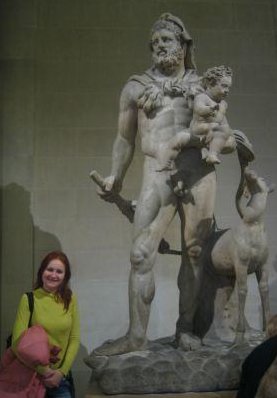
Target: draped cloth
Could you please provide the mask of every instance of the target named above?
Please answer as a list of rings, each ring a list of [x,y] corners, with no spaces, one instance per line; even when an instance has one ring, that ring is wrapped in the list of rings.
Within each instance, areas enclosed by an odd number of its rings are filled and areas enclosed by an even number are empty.
[[[39,325],[34,325],[23,332],[16,345],[16,355],[10,347],[5,351],[0,363],[0,398],[45,398],[45,388],[41,380],[41,376],[36,372],[35,367],[40,365],[44,366],[49,365],[50,359],[50,349],[47,335],[44,329]]]

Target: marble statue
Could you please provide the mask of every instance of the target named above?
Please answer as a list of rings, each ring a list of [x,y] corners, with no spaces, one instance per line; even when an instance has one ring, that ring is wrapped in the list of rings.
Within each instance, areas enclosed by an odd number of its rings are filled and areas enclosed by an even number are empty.
[[[196,146],[202,144],[203,147],[201,151],[202,157],[207,163],[216,164],[220,163],[218,156],[221,153],[227,148],[236,148],[236,143],[234,135],[226,119],[227,104],[225,100],[229,92],[232,82],[232,73],[231,69],[224,66],[209,68],[204,74],[200,82],[199,87],[193,85],[187,94],[191,101],[191,105],[193,112],[192,118],[189,129],[178,132],[168,141],[161,143],[155,145],[156,155],[161,164],[160,171],[173,168],[173,161],[184,147],[191,146]],[[196,141],[198,136],[199,142]]]
[[[156,142],[165,142],[171,139],[176,133],[189,127],[191,119],[191,110],[184,92],[194,82],[198,81],[194,65],[192,40],[179,19],[169,14],[165,14],[153,25],[150,43],[153,61],[153,66],[143,74],[132,76],[124,87],[121,95],[118,132],[113,149],[111,175],[104,180],[105,186],[101,196],[107,196],[111,192],[119,192],[126,172],[134,153],[136,133],[141,135],[141,148],[145,156],[143,180],[134,218],[134,237],[130,255],[131,265],[129,284],[129,302],[130,324],[126,335],[97,349],[97,354],[111,355],[146,349],[147,345],[146,331],[155,290],[153,268],[159,244],[167,228],[177,211],[177,198],[173,191],[170,171],[157,172],[161,165],[153,154],[153,148]],[[186,183],[190,184],[195,203],[183,203],[189,226],[185,232],[189,255],[193,259],[192,272],[192,288],[190,294],[190,303],[186,302],[182,311],[187,323],[192,325],[193,311],[198,281],[198,268],[194,266],[196,257],[200,254],[202,245],[209,232],[212,225],[216,184],[214,167],[202,163],[198,149],[188,153],[181,153],[182,157],[190,158],[189,165],[179,166],[182,171],[189,171],[193,163],[194,175],[190,177],[198,182],[197,186],[186,178]],[[162,91],[165,86],[173,88],[170,90]],[[170,85],[170,80],[176,84]],[[210,197],[208,201],[203,197]]]
[[[268,256],[268,249],[263,217],[266,206],[268,194],[273,191],[273,186],[268,186],[263,178],[259,177],[253,170],[246,168],[244,172],[246,187],[246,195],[250,197],[245,205],[243,195],[238,198],[240,210],[242,217],[241,223],[235,228],[227,230],[217,241],[212,250],[211,255],[212,264],[216,271],[229,275],[231,274],[235,275],[238,295],[238,322],[236,332],[235,344],[243,343],[245,331],[245,314],[244,314],[247,289],[247,278],[248,274],[255,272],[260,294],[262,306],[263,324],[263,329],[265,332],[270,313],[269,308],[268,277],[267,267],[265,267]]]
[[[136,133],[141,136],[141,148],[145,156],[143,181],[134,216],[134,237],[130,255],[131,265],[129,284],[129,302],[130,324],[126,335],[97,349],[97,355],[111,355],[146,349],[147,345],[146,335],[151,305],[155,290],[153,268],[159,244],[169,224],[178,210],[184,214],[186,221],[184,226],[185,248],[178,282],[180,291],[180,317],[177,323],[176,340],[182,332],[186,334],[189,341],[193,330],[193,319],[195,314],[197,297],[200,286],[201,272],[198,262],[202,249],[212,230],[216,188],[216,176],[213,164],[202,161],[200,146],[202,141],[192,142],[188,139],[187,146],[176,156],[174,170],[162,170],[155,146],[165,145],[179,133],[188,131],[192,118],[189,94],[194,86],[199,85],[199,78],[196,73],[193,52],[193,42],[180,19],[168,13],[162,15],[154,25],[151,32],[150,47],[152,52],[153,66],[141,75],[134,75],[128,81],[121,92],[118,131],[113,148],[111,174],[104,179],[100,195],[107,200],[110,195],[120,192],[125,174],[134,154]],[[221,150],[226,153],[234,150],[235,144],[227,140]],[[195,346],[195,335],[191,344]]]
[[[224,66],[209,68],[203,75],[202,80],[202,84],[205,91],[197,94],[193,100],[193,116],[190,125],[190,130],[192,134],[206,137],[206,143],[208,143],[208,150],[204,147],[202,150],[202,158],[208,163],[216,164],[220,163],[218,156],[225,149],[226,145],[229,147],[235,146],[235,138],[226,118],[227,104],[225,100],[229,92],[232,82],[232,73],[231,69]]]
[[[113,147],[111,173],[105,179],[95,171],[91,171],[91,177],[98,186],[98,192],[102,199],[115,204],[133,225],[133,239],[130,255],[131,267],[129,281],[129,327],[125,335],[117,339],[108,341],[97,347],[85,361],[93,369],[104,392],[109,394],[201,391],[211,391],[215,389],[236,388],[239,378],[239,365],[251,350],[251,346],[237,349],[224,345],[216,350],[202,346],[202,338],[210,327],[214,317],[215,293],[220,287],[233,291],[236,276],[239,289],[240,302],[236,341],[241,341],[244,333],[244,309],[247,273],[256,272],[263,304],[264,327],[268,313],[268,292],[264,265],[267,257],[266,239],[263,230],[263,217],[269,188],[263,180],[247,167],[254,158],[251,144],[244,133],[230,128],[226,116],[227,104],[225,100],[232,83],[232,73],[230,68],[223,66],[208,69],[202,78],[197,75],[195,66],[193,42],[182,21],[169,13],[164,13],[154,24],[151,31],[150,43],[153,65],[142,74],[131,76],[123,88],[121,95],[117,135]],[[179,290],[179,317],[176,324],[176,332],[172,341],[148,342],[147,331],[151,305],[155,292],[153,269],[158,252],[179,254],[173,251],[163,237],[171,221],[178,214],[181,221],[181,263],[177,281]],[[236,197],[237,210],[243,220],[235,230],[217,231],[214,215],[216,192],[215,164],[220,164],[219,154],[237,153],[241,169],[241,178]],[[142,186],[137,201],[125,200],[120,194],[126,172],[133,158],[137,133],[139,134],[144,158]],[[247,187],[251,200],[243,206],[243,193]]]

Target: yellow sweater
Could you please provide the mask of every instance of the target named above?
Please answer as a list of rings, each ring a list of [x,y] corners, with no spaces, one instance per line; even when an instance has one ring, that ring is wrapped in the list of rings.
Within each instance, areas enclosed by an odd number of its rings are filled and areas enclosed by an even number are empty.
[[[50,346],[55,345],[60,347],[61,351],[58,355],[60,360],[55,364],[50,366],[54,369],[58,369],[66,376],[71,367],[78,350],[80,342],[80,335],[79,314],[75,295],[73,295],[67,313],[64,309],[63,303],[57,302],[53,293],[47,292],[40,287],[34,291],[34,308],[31,325],[40,324],[48,334]],[[16,351],[17,341],[23,331],[27,329],[30,315],[27,295],[25,293],[21,298],[19,305],[13,330],[13,341],[12,348]],[[38,372],[41,373],[42,369],[37,368]]]

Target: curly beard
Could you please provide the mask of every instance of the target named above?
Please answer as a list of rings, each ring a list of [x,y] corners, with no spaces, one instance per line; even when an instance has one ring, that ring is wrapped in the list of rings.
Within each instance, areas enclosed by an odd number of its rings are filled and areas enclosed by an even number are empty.
[[[157,54],[153,52],[152,54],[152,58],[155,66],[159,69],[165,72],[170,72],[174,70],[179,65],[183,58],[184,53],[182,48],[176,48],[166,53]]]

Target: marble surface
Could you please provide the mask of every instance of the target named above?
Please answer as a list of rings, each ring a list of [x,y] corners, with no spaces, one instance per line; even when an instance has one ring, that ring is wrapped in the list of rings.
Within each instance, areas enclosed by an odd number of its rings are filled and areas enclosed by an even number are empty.
[[[122,395],[123,394],[119,394],[115,397],[120,398],[235,398],[238,391],[234,390],[232,391],[218,391],[214,392],[194,393],[194,392],[175,394],[145,394],[141,395],[137,394],[129,394],[131,395],[126,394]],[[102,398],[106,396],[105,394],[100,391],[96,384],[91,384],[84,398]]]
[[[85,362],[92,370],[92,384],[97,379],[98,387],[106,394],[151,394],[178,393],[237,390],[239,383],[241,365],[246,357],[262,340],[262,334],[256,333],[247,342],[235,346],[230,343],[211,342],[194,351],[184,351],[174,346],[170,338],[157,340],[150,343],[147,350],[112,356],[97,355],[93,351],[90,356],[85,358]]]
[[[161,397],[170,398],[235,398],[236,396],[236,391],[223,391],[219,392],[215,392],[197,393],[172,394],[152,394],[134,395],[135,394],[129,395],[117,395],[117,398],[163,398]],[[105,394],[97,393],[88,391],[86,395],[85,394],[85,398],[98,398],[105,396]]]

